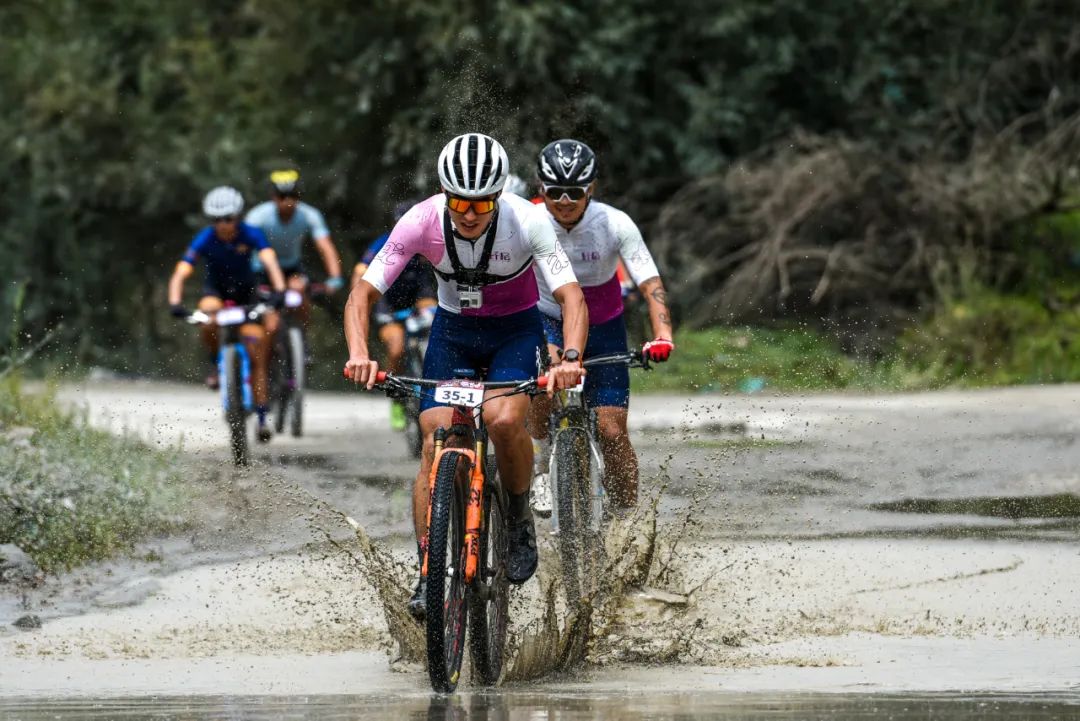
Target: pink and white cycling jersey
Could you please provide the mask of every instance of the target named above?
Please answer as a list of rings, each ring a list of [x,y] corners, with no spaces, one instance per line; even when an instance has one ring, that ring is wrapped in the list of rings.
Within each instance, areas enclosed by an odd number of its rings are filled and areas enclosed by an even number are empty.
[[[439,305],[447,311],[468,316],[504,316],[534,307],[539,299],[535,277],[542,277],[549,288],[556,289],[576,280],[571,264],[560,246],[544,210],[515,195],[505,194],[499,197],[498,224],[488,269],[488,273],[506,278],[482,288],[483,304],[479,309],[460,309],[457,282],[446,280],[437,274]],[[439,193],[417,204],[398,221],[382,249],[362,277],[384,294],[416,253],[425,256],[438,271],[451,274],[455,271],[446,251],[443,229],[443,215],[446,205],[445,195]],[[473,242],[455,237],[456,248],[461,264],[467,268],[474,268],[480,260],[487,233]],[[529,271],[536,268],[536,275]]]
[[[612,320],[624,311],[620,285],[616,272],[620,255],[635,285],[659,276],[659,272],[638,228],[626,213],[606,204],[594,200],[589,203],[579,223],[567,232],[549,212],[544,212],[562,247],[570,259],[575,275],[580,283],[588,306],[590,324],[595,325]],[[556,303],[545,278],[536,274],[540,297],[539,305],[541,312],[556,318],[561,316],[560,306]]]

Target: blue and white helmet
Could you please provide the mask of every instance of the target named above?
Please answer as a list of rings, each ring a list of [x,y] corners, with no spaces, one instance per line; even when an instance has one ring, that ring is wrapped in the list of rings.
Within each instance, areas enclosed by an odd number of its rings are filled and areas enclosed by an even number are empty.
[[[229,186],[220,186],[211,190],[205,197],[203,201],[203,211],[206,216],[212,218],[218,218],[233,215],[238,215],[242,212],[244,205],[243,197],[239,191]]]
[[[546,185],[567,186],[588,186],[597,176],[597,160],[594,152],[586,143],[572,139],[562,139],[550,143],[544,147],[538,157],[537,172],[539,180]]]
[[[469,133],[454,138],[443,148],[438,160],[438,173],[443,189],[452,194],[464,197],[480,197],[495,194],[502,190],[509,171],[508,157],[502,146],[492,138],[480,133]]]

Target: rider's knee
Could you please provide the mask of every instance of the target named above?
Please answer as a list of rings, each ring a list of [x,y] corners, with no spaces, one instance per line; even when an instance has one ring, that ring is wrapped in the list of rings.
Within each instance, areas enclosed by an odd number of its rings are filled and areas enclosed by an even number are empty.
[[[618,442],[629,437],[624,420],[618,418],[604,417],[599,417],[597,424],[597,429],[600,436],[605,442]]]
[[[205,313],[211,313],[220,310],[223,306],[222,300],[216,296],[208,295],[209,296],[204,296],[197,302],[197,309]]]
[[[258,352],[261,348],[262,340],[263,340],[261,336],[249,333],[243,333],[241,336],[241,340],[245,347],[251,352]]]
[[[497,443],[499,439],[510,439],[525,432],[524,419],[520,414],[512,412],[502,411],[487,419],[487,428],[490,435]]]

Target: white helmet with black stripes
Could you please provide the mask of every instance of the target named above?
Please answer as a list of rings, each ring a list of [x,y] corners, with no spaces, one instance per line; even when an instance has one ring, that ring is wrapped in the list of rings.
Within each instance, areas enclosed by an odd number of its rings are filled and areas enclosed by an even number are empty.
[[[446,192],[464,197],[480,197],[495,194],[502,190],[509,172],[508,157],[503,147],[491,137],[480,133],[468,133],[454,138],[443,148],[438,160],[438,174],[443,188]]]

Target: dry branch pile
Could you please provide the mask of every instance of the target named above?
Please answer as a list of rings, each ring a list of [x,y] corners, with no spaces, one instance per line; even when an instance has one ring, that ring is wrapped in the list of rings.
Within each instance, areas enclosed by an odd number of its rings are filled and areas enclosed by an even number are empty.
[[[1074,115],[1031,144],[1020,141],[1024,120],[976,147],[959,162],[928,154],[910,159],[879,145],[801,133],[730,168],[724,175],[701,178],[687,185],[662,206],[650,230],[650,244],[668,278],[685,323],[698,326],[718,322],[794,317],[846,329],[854,337],[870,335],[940,296],[962,264],[977,264],[979,273],[991,278],[1010,263],[1005,233],[1013,223],[1060,207],[1080,149],[1080,115]]]

